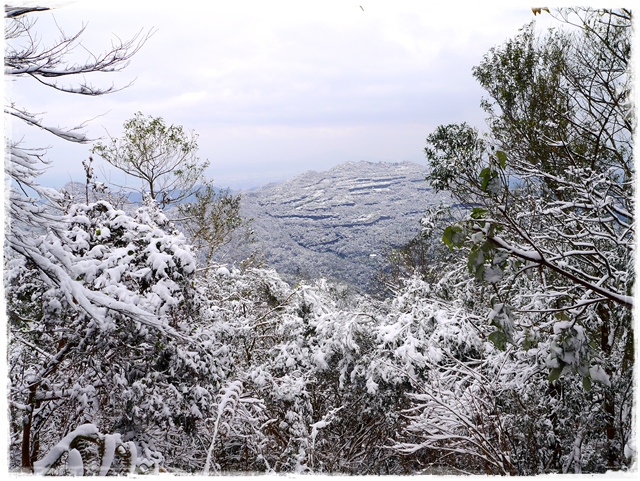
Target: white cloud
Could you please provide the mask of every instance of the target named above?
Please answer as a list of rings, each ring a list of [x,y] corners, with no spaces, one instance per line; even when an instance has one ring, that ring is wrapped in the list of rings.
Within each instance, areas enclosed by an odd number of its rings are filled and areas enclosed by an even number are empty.
[[[125,39],[144,28],[158,30],[122,73],[101,77],[99,81],[124,85],[136,78],[134,86],[112,95],[93,99],[64,97],[35,85],[15,87],[15,98],[34,110],[47,112],[56,124],[71,125],[104,113],[88,130],[94,135],[119,134],[123,122],[139,110],[196,131],[200,136],[201,156],[216,161],[216,168],[241,175],[249,169],[275,172],[313,164],[316,169],[346,160],[421,160],[424,138],[437,124],[456,121],[480,121],[483,117],[478,107],[481,92],[469,71],[489,48],[516,34],[519,27],[533,18],[529,8],[488,8],[484,5],[460,8],[447,3],[396,1],[263,1],[157,2],[125,1],[98,2],[81,0],[55,11],[56,24],[71,32],[88,22],[85,45],[96,52],[108,47],[115,33]],[[50,14],[42,14],[37,26],[45,40],[56,35]],[[55,146],[50,157],[70,158],[64,147]]]

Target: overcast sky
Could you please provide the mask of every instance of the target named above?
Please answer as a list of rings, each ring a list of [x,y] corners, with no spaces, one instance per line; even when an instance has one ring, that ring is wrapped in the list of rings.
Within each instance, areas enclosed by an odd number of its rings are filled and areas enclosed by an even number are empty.
[[[227,0],[165,2],[125,1],[77,1],[64,3],[53,11],[31,15],[38,20],[34,28],[46,46],[59,37],[58,27],[70,35],[86,24],[83,45],[88,50],[76,49],[77,60],[85,60],[88,51],[101,53],[117,38],[128,39],[140,31],[155,32],[123,72],[86,78],[97,85],[132,86],[101,98],[71,95],[50,90],[27,78],[13,79],[4,94],[18,105],[42,114],[48,124],[69,128],[90,119],[86,131],[92,138],[121,135],[123,123],[138,111],[193,130],[199,135],[199,156],[212,162],[208,174],[220,185],[236,188],[261,185],[311,170],[324,170],[346,161],[424,162],[425,137],[439,124],[464,121],[483,128],[484,115],[479,106],[483,93],[470,73],[490,48],[499,45],[534,18],[530,6],[502,3],[439,2],[390,0],[255,1]],[[51,145],[48,155],[53,164],[41,183],[59,187],[70,180],[83,181],[82,160],[88,157],[90,146],[67,144],[13,122],[13,139],[24,138],[25,145]],[[543,27],[555,23],[546,15],[536,17]]]

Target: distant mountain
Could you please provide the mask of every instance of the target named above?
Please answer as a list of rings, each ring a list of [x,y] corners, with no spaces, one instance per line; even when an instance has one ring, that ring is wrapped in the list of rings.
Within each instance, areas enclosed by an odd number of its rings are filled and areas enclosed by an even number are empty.
[[[254,219],[253,226],[256,238],[270,266],[274,267],[289,281],[294,282],[302,278],[326,277],[355,285],[360,290],[366,290],[385,246],[402,246],[419,232],[419,221],[428,206],[449,203],[449,195],[433,191],[425,181],[426,167],[413,163],[374,163],[361,161],[342,164],[325,172],[311,171],[289,180],[242,193],[242,215]],[[239,261],[249,250],[235,246],[234,250],[228,250],[224,254],[227,260]]]
[[[121,191],[116,188],[115,189],[107,188],[104,193],[96,193],[92,188],[88,189],[85,183],[71,181],[65,184],[62,189],[72,196],[76,202],[86,202],[88,196],[88,202],[95,202],[98,200],[106,200],[110,202],[117,208],[121,208],[130,213],[142,205],[143,197],[143,193],[136,191]],[[196,198],[195,194],[191,194],[180,201],[183,202],[194,202]],[[169,196],[175,197],[179,197],[183,191],[177,190],[169,191]],[[226,189],[218,187],[214,187],[215,192],[219,193]],[[176,204],[172,204],[169,209],[174,208]],[[203,187],[200,184],[195,187]],[[230,194],[235,192],[229,190]]]

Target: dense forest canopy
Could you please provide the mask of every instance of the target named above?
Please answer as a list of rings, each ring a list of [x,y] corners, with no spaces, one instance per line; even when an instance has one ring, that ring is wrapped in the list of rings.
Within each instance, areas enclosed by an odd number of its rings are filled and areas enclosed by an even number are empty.
[[[346,287],[320,279],[289,285],[273,270],[248,262],[238,266],[217,265],[214,250],[248,225],[238,214],[238,197],[214,189],[202,175],[195,134],[139,113],[128,122],[126,137],[92,145],[92,151],[142,181],[143,198],[139,205],[126,204],[116,187],[99,183],[88,159],[86,189],[82,195],[42,187],[38,181],[48,162],[42,149],[9,139],[5,175],[9,178],[4,264],[8,330],[9,469],[40,474],[202,473],[269,472],[377,474],[451,473],[526,475],[546,473],[626,471],[635,464],[633,291],[635,246],[633,137],[637,117],[631,101],[631,11],[580,8],[537,13],[555,16],[558,27],[541,35],[532,24],[482,58],[472,74],[485,90],[486,129],[462,123],[438,126],[427,138],[428,180],[435,189],[449,192],[458,208],[426,208],[420,235],[390,256],[385,298],[355,295]],[[68,62],[67,54],[78,44],[82,32],[39,42],[33,20],[41,8],[5,8],[5,75],[76,95],[117,95],[117,87],[99,87],[88,82],[93,73],[120,70],[149,39],[144,32],[81,64]],[[72,142],[91,143],[79,130],[56,128],[7,99],[4,115]],[[195,196],[176,210],[167,209],[182,193]],[[165,167],[175,161],[189,160],[183,171]]]

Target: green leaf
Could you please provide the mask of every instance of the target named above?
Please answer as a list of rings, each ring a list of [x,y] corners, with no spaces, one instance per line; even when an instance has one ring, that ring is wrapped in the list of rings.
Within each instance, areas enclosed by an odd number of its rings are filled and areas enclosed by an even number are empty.
[[[454,246],[459,248],[463,246],[465,239],[464,231],[463,227],[457,224],[453,224],[455,225],[448,226],[444,231],[442,239],[445,244],[452,250]]]
[[[592,386],[590,377],[586,376],[584,377],[583,378],[583,387],[586,391],[590,391]]]
[[[524,340],[522,344],[522,349],[526,351],[537,346],[537,343],[535,334],[529,330],[527,330],[525,336]]]
[[[501,331],[497,330],[489,334],[488,339],[500,350],[505,350],[508,339],[505,333]]]
[[[555,368],[551,369],[548,378],[549,382],[553,382],[559,378],[563,370],[563,367],[558,367],[560,368]]]
[[[480,281],[482,280],[485,266],[484,265],[485,256],[482,249],[475,249],[470,252],[467,265],[469,272],[475,275],[476,280]]]
[[[479,175],[479,178],[481,182],[484,190],[486,183],[488,183],[491,171],[490,167],[484,167],[486,168],[482,169]]]
[[[488,213],[489,212],[485,209],[479,208],[477,207],[472,210],[471,214],[471,218],[474,219],[480,219],[484,217],[484,215]]]
[[[479,176],[481,183],[481,189],[486,192],[492,180],[496,178],[498,174],[489,167],[485,167],[481,172]]]
[[[483,264],[476,268],[475,273],[474,273],[476,281],[480,282],[483,281],[484,277],[485,269],[485,265]]]
[[[506,154],[502,151],[497,151],[496,154],[500,167],[503,169],[506,167],[507,159],[507,158]]]
[[[564,311],[560,311],[554,315],[558,320],[562,321],[566,321],[570,319],[568,315]]]

